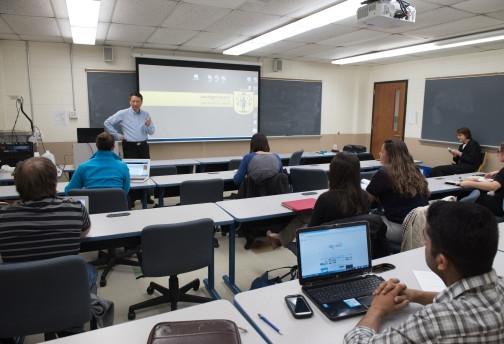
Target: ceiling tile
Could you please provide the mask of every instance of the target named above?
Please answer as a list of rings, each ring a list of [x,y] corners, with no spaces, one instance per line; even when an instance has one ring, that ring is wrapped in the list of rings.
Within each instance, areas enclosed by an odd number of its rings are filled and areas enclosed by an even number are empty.
[[[64,41],[62,37],[50,36],[27,35],[20,35],[21,40],[31,41],[44,42],[58,42],[63,43]]]
[[[99,19],[100,22],[111,22],[114,9],[116,2],[116,0],[101,0]]]
[[[414,54],[414,56],[440,57],[449,56],[463,54],[476,53],[480,51],[477,48],[473,47],[461,47],[459,48],[449,49],[434,51]]]
[[[174,9],[176,5],[176,2],[167,0],[117,0],[112,18],[112,22],[116,23],[141,25],[148,26],[159,26],[170,14]]]
[[[417,15],[421,13],[433,10],[440,7],[442,5],[430,3],[422,0],[411,0],[409,1],[408,1],[411,5],[415,7]]]
[[[173,12],[162,24],[161,26],[179,29],[196,30],[202,30],[228,14],[231,10],[230,9],[208,6],[184,3],[179,3]]]
[[[223,8],[236,9],[246,2],[246,0],[183,0],[183,2],[197,4],[201,5],[205,5],[219,7]]]
[[[141,46],[144,48],[153,49],[158,49],[173,50],[177,50],[178,48],[179,47],[175,45],[161,44],[149,43],[145,43]]]
[[[492,29],[503,25],[502,21],[484,16],[475,16],[473,17],[438,25],[414,31],[409,32],[406,34],[430,39],[436,39],[458,35],[462,35],[479,31]]]
[[[312,0],[310,1],[303,1],[303,5],[302,7],[287,14],[288,16],[298,18],[303,17],[331,6],[341,2],[341,0]]]
[[[335,24],[330,24],[320,28],[303,33],[292,37],[288,39],[289,41],[304,42],[304,43],[319,42],[326,40],[345,34],[358,30],[358,29],[346,26],[343,26]]]
[[[311,43],[309,44],[305,44],[296,48],[287,50],[281,53],[283,54],[281,55],[295,57],[309,56],[313,56],[317,54],[318,53],[324,52],[332,48],[327,46]]]
[[[478,45],[474,47],[482,51],[495,50],[497,50],[504,49],[504,41],[498,41],[500,42],[496,42],[479,45]]]
[[[321,1],[307,0],[249,0],[239,8],[240,10],[283,16],[294,16],[298,17],[303,14],[305,15],[312,12],[326,7],[327,5],[336,2],[333,0],[325,0]]]
[[[57,19],[57,21],[61,34],[64,38],[72,38],[72,35],[69,20],[67,19]]]
[[[117,24],[111,24],[106,38],[108,42],[110,40],[114,41],[133,42],[143,42],[154,32],[155,28],[153,27],[133,25]]]
[[[12,33],[12,31],[4,20],[2,15],[0,15],[0,33]]]
[[[155,31],[153,35],[149,38],[148,43],[166,44],[175,45],[179,45],[187,41],[196,35],[198,31],[185,30],[181,30],[162,28],[160,28]]]
[[[54,9],[54,14],[56,18],[68,18],[68,14],[66,4],[66,0],[50,0],[52,4],[52,8]]]
[[[114,46],[129,47],[140,47],[144,44],[142,42],[138,42],[120,41],[111,40],[107,40],[103,43],[106,45]]]
[[[499,19],[504,21],[504,11],[497,11],[499,12],[495,12],[486,14],[488,16]]]
[[[213,53],[216,51],[211,48],[201,47],[190,46],[185,44],[181,46],[179,46],[178,51],[196,52],[200,52]]]
[[[50,0],[0,0],[0,13],[21,15],[22,16],[31,16],[50,17],[54,17],[54,14],[50,5]]]
[[[19,36],[14,34],[0,33],[0,40],[19,40]]]
[[[13,15],[3,15],[2,17],[17,34],[24,35],[51,36],[58,36],[60,35],[58,27],[56,21],[57,20],[53,18],[37,17],[21,16]]]
[[[223,33],[199,32],[197,35],[185,43],[190,46],[198,47],[213,48],[219,48],[223,47],[226,48],[247,40],[249,37],[247,36],[231,35]]]
[[[364,29],[345,34],[326,40],[320,41],[319,43],[324,45],[333,46],[350,46],[355,45],[366,42],[371,41],[389,36],[391,35],[387,33],[374,31]]]
[[[348,57],[362,54],[368,51],[368,49],[364,47],[360,46],[355,46],[351,47],[341,47],[331,48],[326,50],[311,54],[306,56],[328,59],[332,60],[337,58]]]
[[[208,27],[205,31],[214,32],[223,32],[227,33],[231,32],[242,35],[253,36],[264,33],[280,26],[292,20],[291,18],[285,17],[274,16],[236,10],[230,13],[220,20]]]
[[[97,31],[97,35],[96,39],[99,40],[104,40],[106,39],[110,24],[108,23],[98,23]]]
[[[469,0],[453,5],[455,8],[475,13],[481,14],[495,12],[495,11],[504,10],[504,0]]]

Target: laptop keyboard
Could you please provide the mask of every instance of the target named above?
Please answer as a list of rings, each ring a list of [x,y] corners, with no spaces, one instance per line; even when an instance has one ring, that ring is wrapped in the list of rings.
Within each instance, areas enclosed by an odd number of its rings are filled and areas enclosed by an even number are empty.
[[[373,291],[377,288],[379,284],[383,282],[383,279],[373,275],[371,275],[364,278],[354,280],[330,285],[310,290],[310,293],[313,298],[322,304],[353,298],[357,298],[362,296],[371,295]]]

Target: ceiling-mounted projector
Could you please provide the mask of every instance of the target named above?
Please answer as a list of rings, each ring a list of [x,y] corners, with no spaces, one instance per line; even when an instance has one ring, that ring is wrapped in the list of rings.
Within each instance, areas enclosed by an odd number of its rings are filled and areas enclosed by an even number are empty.
[[[390,28],[414,23],[416,18],[416,9],[406,1],[402,0],[368,0],[361,3],[364,5],[357,10],[357,21],[362,24],[384,28]]]

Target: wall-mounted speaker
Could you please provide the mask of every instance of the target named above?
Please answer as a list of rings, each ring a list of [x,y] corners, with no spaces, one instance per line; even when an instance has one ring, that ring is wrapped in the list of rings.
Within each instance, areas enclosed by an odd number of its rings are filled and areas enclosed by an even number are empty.
[[[107,62],[112,62],[113,60],[113,48],[111,47],[106,46],[104,47],[103,48],[103,53],[104,61]]]
[[[280,59],[273,59],[272,68],[273,72],[281,72],[282,70],[283,61]]]

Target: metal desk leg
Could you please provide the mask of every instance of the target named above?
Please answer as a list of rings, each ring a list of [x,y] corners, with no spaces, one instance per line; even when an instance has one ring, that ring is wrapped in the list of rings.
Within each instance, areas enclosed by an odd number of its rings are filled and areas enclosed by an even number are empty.
[[[231,290],[235,294],[242,292],[235,283],[235,238],[236,234],[235,232],[236,228],[234,223],[230,225],[229,234],[228,232],[229,240],[229,276],[224,274],[223,279],[225,283]]]
[[[158,206],[160,207],[164,207],[164,187],[159,187],[158,190]]]
[[[143,209],[147,209],[147,205],[148,191],[150,189],[142,189],[142,201],[141,199],[142,207]]]
[[[203,282],[207,290],[213,299],[221,299],[220,295],[219,295],[215,289],[215,279],[214,252],[213,239],[210,244],[211,244],[212,250],[212,255],[210,264],[208,267],[208,275],[207,279],[204,279]]]

